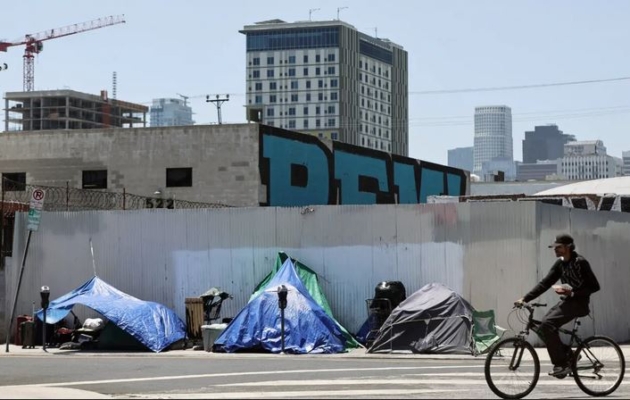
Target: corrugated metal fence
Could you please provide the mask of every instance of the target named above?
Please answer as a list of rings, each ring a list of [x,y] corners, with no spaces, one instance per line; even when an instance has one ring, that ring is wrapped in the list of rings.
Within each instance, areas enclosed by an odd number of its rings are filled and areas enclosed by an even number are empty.
[[[223,316],[233,316],[245,305],[255,286],[272,268],[278,251],[283,250],[320,274],[321,284],[337,319],[351,331],[356,332],[367,316],[365,299],[372,296],[376,283],[385,280],[401,280],[410,294],[430,282],[440,282],[459,292],[478,310],[495,309],[499,326],[520,328],[516,319],[508,317],[513,301],[525,293],[547,273],[555,257],[547,246],[558,232],[568,231],[575,236],[578,248],[591,262],[604,290],[593,297],[592,318],[585,319],[583,333],[598,331],[623,342],[630,339],[630,319],[625,315],[629,305],[630,267],[628,263],[628,239],[630,235],[630,214],[579,210],[530,202],[524,203],[475,203],[353,206],[321,206],[301,208],[255,208],[58,212],[44,212],[39,232],[33,234],[17,313],[30,313],[32,301],[39,303],[39,287],[49,285],[53,299],[79,286],[93,275],[89,238],[93,240],[97,275],[121,290],[142,299],[164,303],[184,318],[184,298],[197,296],[215,285],[235,296],[224,305]],[[26,234],[25,213],[16,219],[16,238],[11,265],[7,267],[7,311],[12,300]],[[540,298],[552,305],[557,297],[550,291]]]

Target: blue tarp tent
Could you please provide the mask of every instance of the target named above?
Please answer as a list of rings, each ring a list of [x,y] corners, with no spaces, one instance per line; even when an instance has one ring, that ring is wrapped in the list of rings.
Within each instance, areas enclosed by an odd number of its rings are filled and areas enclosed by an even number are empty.
[[[71,292],[52,301],[47,311],[46,323],[53,324],[65,318],[76,304],[81,304],[96,311],[151,350],[155,352],[160,352],[172,344],[186,337],[186,328],[184,322],[170,309],[158,303],[140,300],[117,289],[95,276],[81,286]],[[43,313],[41,309],[36,315],[39,319],[43,319]]]
[[[264,350],[274,353],[281,353],[281,321],[277,290],[280,285],[284,285],[288,288],[287,305],[285,312],[285,352],[294,354],[317,353],[338,353],[346,351],[345,345],[346,339],[338,325],[312,297],[300,279],[290,258],[287,258],[280,269],[259,294],[242,309],[215,341],[215,351],[234,352],[244,350]]]

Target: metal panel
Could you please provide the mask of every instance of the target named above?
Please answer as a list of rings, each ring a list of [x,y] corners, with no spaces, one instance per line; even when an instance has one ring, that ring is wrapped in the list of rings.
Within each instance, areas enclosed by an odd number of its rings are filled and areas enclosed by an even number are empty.
[[[627,265],[627,239],[630,235],[630,214],[572,209],[529,202],[484,203],[483,202],[411,205],[322,206],[298,208],[240,208],[218,209],[54,212],[44,212],[39,232],[34,232],[17,313],[30,313],[33,301],[39,304],[39,286],[50,285],[53,298],[66,293],[94,275],[88,240],[93,240],[97,274],[116,287],[139,298],[163,303],[184,317],[184,298],[197,296],[211,287],[218,287],[232,294],[235,299],[225,302],[223,316],[234,316],[247,302],[255,286],[272,269],[278,251],[285,251],[320,274],[320,283],[337,319],[352,331],[356,331],[367,317],[365,299],[372,297],[375,285],[381,280],[401,280],[410,294],[430,282],[440,282],[459,292],[479,310],[494,309],[500,326],[508,327],[507,320],[513,301],[527,292],[546,274],[555,259],[547,246],[558,232],[569,231],[576,239],[579,248],[590,261],[604,289],[593,297],[593,321],[585,324],[584,332],[597,331],[621,341],[630,339],[630,322],[623,316],[630,303],[625,289],[630,285],[630,269]],[[7,315],[10,308],[26,236],[24,212],[16,218],[14,257],[6,270]],[[550,290],[540,299],[553,305],[558,297]]]

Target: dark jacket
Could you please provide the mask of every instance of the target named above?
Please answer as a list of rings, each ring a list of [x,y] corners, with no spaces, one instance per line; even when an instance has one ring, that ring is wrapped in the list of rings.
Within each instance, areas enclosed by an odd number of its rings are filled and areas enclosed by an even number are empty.
[[[570,261],[566,262],[558,259],[551,268],[548,274],[528,293],[524,296],[523,301],[528,302],[538,297],[546,291],[559,280],[564,284],[569,284],[572,288],[573,293],[572,297],[567,298],[567,301],[573,301],[581,303],[588,306],[590,295],[600,290],[600,286],[598,281],[593,272],[589,263],[586,259],[573,251]]]

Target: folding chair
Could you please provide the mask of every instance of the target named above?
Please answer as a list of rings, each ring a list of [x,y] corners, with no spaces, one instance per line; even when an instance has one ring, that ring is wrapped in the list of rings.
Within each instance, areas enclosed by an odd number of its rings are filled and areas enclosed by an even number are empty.
[[[491,348],[493,344],[500,340],[506,331],[506,329],[500,327],[495,324],[495,317],[494,310],[488,310],[486,311],[473,311],[473,322],[472,337],[474,345],[473,350],[476,356],[485,353]]]

